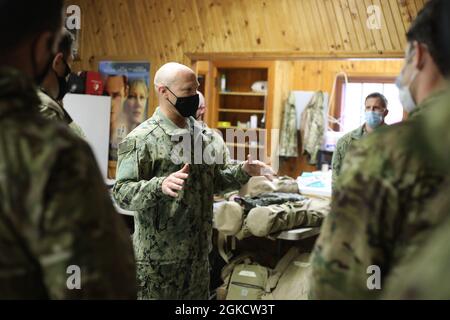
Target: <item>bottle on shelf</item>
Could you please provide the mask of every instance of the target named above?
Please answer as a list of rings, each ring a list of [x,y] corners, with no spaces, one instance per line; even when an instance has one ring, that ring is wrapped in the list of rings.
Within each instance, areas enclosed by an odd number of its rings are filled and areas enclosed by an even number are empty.
[[[220,88],[221,92],[225,92],[226,90],[226,75],[224,74],[221,75],[220,84]]]
[[[250,128],[257,128],[258,126],[258,117],[257,115],[253,115],[250,117],[250,121],[251,123]]]
[[[265,123],[266,119],[265,121],[265,114],[264,114],[261,120],[261,128],[263,128],[264,129],[266,124]]]

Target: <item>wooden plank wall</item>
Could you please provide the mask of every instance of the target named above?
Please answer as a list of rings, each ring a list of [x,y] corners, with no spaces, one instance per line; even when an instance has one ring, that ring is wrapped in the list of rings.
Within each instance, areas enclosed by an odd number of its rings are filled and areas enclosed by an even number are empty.
[[[75,70],[97,70],[99,60],[104,58],[133,60],[145,59],[151,62],[151,76],[164,62],[175,61],[189,64],[192,57],[203,61],[207,57],[223,58],[233,56],[239,58],[278,59],[287,58],[296,59],[300,57],[398,57],[402,55],[405,40],[404,35],[410,23],[424,3],[425,0],[221,0],[66,0],[68,4],[80,5],[82,18],[81,33],[81,60],[76,63]],[[370,29],[366,26],[369,15],[367,10],[370,5],[377,5],[381,10],[381,29]],[[157,103],[153,94],[150,101],[152,107]]]

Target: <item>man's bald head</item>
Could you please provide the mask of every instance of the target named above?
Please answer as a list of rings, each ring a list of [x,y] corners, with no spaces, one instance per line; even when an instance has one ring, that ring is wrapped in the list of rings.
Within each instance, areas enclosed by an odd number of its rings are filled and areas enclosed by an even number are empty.
[[[169,86],[169,87],[173,84],[181,77],[178,76],[182,73],[186,74],[186,73],[195,75],[194,71],[190,68],[182,64],[174,62],[170,62],[165,64],[159,68],[155,75],[154,80],[155,89],[158,90],[158,87],[163,86]]]
[[[155,89],[157,93],[160,107],[169,114],[170,113],[174,114],[175,119],[176,117],[183,118],[182,113],[176,110],[177,103],[181,98],[180,102],[183,106],[183,114],[187,109],[188,107],[192,107],[192,105],[187,106],[185,104],[186,100],[182,98],[188,98],[199,99],[196,93],[199,86],[199,83],[195,72],[187,66],[173,62],[169,63],[165,64],[156,72],[154,80]],[[197,100],[195,107],[197,109],[198,100]]]

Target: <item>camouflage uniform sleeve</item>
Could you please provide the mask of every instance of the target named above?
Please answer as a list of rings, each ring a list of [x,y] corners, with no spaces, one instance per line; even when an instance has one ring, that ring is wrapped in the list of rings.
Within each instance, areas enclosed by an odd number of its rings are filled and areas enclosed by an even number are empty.
[[[44,118],[51,120],[57,120],[61,121],[64,120],[64,113],[57,110],[59,106],[55,106],[56,102],[52,100],[51,99],[50,97],[45,94],[41,92],[38,92],[38,95],[41,101],[41,103],[39,107],[39,111]]]
[[[63,116],[58,113],[58,112],[44,104],[40,106],[40,112],[44,118],[51,120],[63,120]]]
[[[336,183],[336,182],[341,170],[341,168],[343,157],[343,142],[340,138],[337,143],[335,151],[333,154],[332,161],[332,184],[334,190]]]
[[[72,121],[69,125],[70,129],[79,137],[86,140],[86,136],[84,132],[80,126],[74,122]]]
[[[343,172],[338,183],[339,187],[333,195],[331,212],[327,217],[321,229],[321,233],[313,251],[311,259],[312,272],[310,286],[310,299],[346,299],[355,298],[359,299],[374,298],[380,290],[369,290],[367,285],[369,277],[368,267],[374,265],[379,267],[382,275],[387,269],[386,261],[394,241],[394,236],[391,228],[394,224],[395,215],[389,213],[400,211],[397,204],[398,195],[395,187],[379,173],[386,164],[381,160],[384,156],[376,145],[371,147],[369,143],[363,145],[358,143],[350,151],[350,156],[345,158],[343,165]],[[372,156],[377,153],[377,157]]]
[[[49,298],[54,299],[136,299],[136,281],[134,256],[129,232],[121,218],[114,209],[93,155],[88,145],[81,141],[70,144],[57,155],[51,168],[41,205],[36,203],[36,209],[32,216],[33,230],[26,233],[33,252],[40,264],[42,276]]]
[[[214,193],[221,193],[233,190],[237,190],[241,188],[245,183],[247,183],[250,177],[243,169],[243,164],[231,164],[230,153],[223,140],[220,136],[216,138],[221,140],[219,140],[220,147],[222,148],[223,160],[223,164],[217,164],[215,169],[214,180]]]
[[[146,143],[137,141],[136,138],[128,138],[119,144],[118,157],[118,164],[116,178],[116,182],[113,189],[113,194],[115,199],[121,208],[134,211],[141,211],[152,207],[156,205],[158,198],[165,197],[161,187],[163,182],[166,177],[156,177],[150,172],[152,164],[151,155],[146,146]],[[149,180],[145,180],[144,177],[153,177]]]

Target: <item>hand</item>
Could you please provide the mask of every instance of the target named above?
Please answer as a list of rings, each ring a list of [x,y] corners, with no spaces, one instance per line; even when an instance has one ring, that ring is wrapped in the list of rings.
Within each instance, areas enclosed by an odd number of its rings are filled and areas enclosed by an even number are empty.
[[[189,166],[189,164],[185,164],[183,168],[180,170],[171,174],[162,182],[162,187],[161,185],[162,191],[163,193],[172,197],[176,198],[179,194],[175,191],[179,191],[183,189],[183,186],[185,181],[184,180],[188,178]]]
[[[272,168],[266,164],[262,162],[257,160],[253,160],[250,154],[248,156],[248,160],[244,162],[243,169],[248,175],[253,176],[264,176],[268,179],[272,181],[275,174]]]

